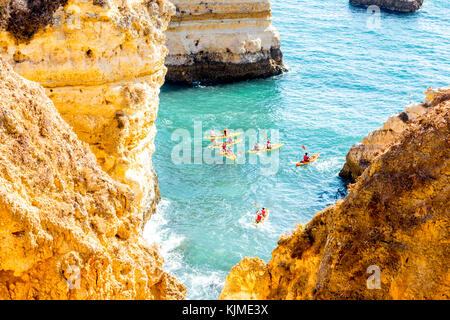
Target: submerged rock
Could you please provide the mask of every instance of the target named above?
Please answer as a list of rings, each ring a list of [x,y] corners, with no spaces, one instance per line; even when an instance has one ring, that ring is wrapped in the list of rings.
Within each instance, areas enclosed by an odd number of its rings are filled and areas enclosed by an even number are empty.
[[[290,235],[283,236],[279,241],[267,265],[257,259],[245,259],[231,270],[220,297],[222,299],[444,299],[450,299],[450,275],[448,265],[450,254],[450,216],[448,211],[450,199],[450,99],[445,92],[435,96],[424,112],[413,119],[399,135],[396,142],[375,158],[354,185],[350,186],[347,198],[320,212],[307,224],[299,227]]]
[[[170,52],[165,62],[168,69],[167,80],[175,83],[191,84],[199,82],[205,84],[228,82],[278,75],[285,71],[280,46],[280,38],[278,33],[271,24],[271,9],[269,0],[233,1],[223,1],[207,2],[195,0],[184,1],[174,0],[176,8],[176,15],[172,17],[170,25],[167,31],[167,45]]]
[[[368,6],[375,5],[383,9],[399,12],[414,12],[420,9],[423,3],[423,0],[350,0],[350,3],[354,5],[359,5]]]
[[[42,87],[17,75],[4,61],[0,59],[0,192],[0,299],[179,299],[184,297],[186,289],[162,269],[163,259],[156,246],[147,244],[141,236],[143,219],[134,192],[126,185],[118,182],[105,173],[97,163],[97,159],[86,144],[80,141],[70,127],[61,117]]]

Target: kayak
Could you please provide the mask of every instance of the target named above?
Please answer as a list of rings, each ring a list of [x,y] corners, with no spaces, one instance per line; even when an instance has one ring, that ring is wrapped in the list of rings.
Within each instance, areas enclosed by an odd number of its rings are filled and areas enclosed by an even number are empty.
[[[267,213],[265,217],[264,216],[260,222],[257,222],[256,218],[255,217],[254,225],[257,225],[264,222],[268,217],[270,213],[269,209],[267,209]]]
[[[234,161],[236,160],[236,157],[234,153],[231,155],[227,155],[229,154],[223,153],[221,150],[220,155],[221,155],[226,158]]]
[[[238,133],[237,131],[236,133],[232,133],[227,136],[223,135],[212,136],[208,136],[204,137],[204,140],[221,140],[227,138],[240,136],[243,133]]]
[[[207,147],[213,149],[221,148],[222,146],[222,144],[220,143],[216,144],[213,144]],[[243,139],[237,139],[231,143],[226,143],[226,146],[229,146],[237,144],[243,141],[241,140]]]
[[[296,166],[300,166],[309,164],[313,162],[319,158],[320,154],[319,152],[318,154],[316,154],[310,157],[310,161],[308,162],[298,162],[297,161]]]
[[[284,145],[283,143],[279,143],[279,144],[272,145],[272,148],[270,149],[266,149],[266,148],[259,150],[251,150],[247,152],[249,153],[253,153],[251,154],[258,153],[267,152],[275,150],[280,148]]]

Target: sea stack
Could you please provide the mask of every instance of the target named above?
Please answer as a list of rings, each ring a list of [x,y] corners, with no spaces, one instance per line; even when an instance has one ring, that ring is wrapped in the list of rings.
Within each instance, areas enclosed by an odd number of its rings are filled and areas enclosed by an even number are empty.
[[[310,222],[280,239],[271,259],[267,264],[257,258],[246,258],[233,268],[227,278],[220,299],[231,299],[386,299],[403,300],[414,299],[439,299],[446,300],[450,299],[449,284],[450,274],[447,261],[450,253],[448,244],[450,225],[448,206],[450,199],[450,139],[450,90],[435,90],[436,94],[423,113],[414,118],[399,135],[395,143],[378,155],[349,189],[349,193],[344,199],[316,214]]]
[[[383,9],[396,12],[403,12],[405,13],[414,12],[420,9],[423,3],[423,0],[350,0],[350,3],[354,5],[368,6],[375,5]]]
[[[176,10],[167,31],[167,46],[170,51],[165,63],[168,68],[167,81],[184,84],[202,83],[209,84],[230,82],[271,76],[281,74],[284,70],[282,55],[280,48],[280,38],[278,32],[271,24],[271,6],[269,0],[232,0],[211,2],[195,0],[173,0]]]
[[[159,101],[158,95],[166,73],[164,62],[167,52],[164,33],[172,15],[175,11],[172,4],[165,0],[84,0],[37,1],[27,0],[1,0],[0,5],[0,56],[12,65],[15,71],[27,79],[40,83],[62,116],[72,127],[80,139],[88,144],[103,169],[113,178],[130,186],[137,199],[136,204],[145,221],[154,210],[159,197],[157,182],[151,159],[154,150],[155,124]]]

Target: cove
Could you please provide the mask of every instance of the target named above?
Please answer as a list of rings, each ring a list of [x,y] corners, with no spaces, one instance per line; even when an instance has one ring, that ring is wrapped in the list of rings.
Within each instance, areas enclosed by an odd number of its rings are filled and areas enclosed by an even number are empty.
[[[281,235],[294,229],[295,224],[308,222],[316,212],[346,195],[345,183],[337,175],[345,161],[345,156],[351,146],[373,130],[379,128],[388,117],[403,110],[408,103],[422,100],[424,91],[429,86],[438,87],[450,84],[449,37],[450,23],[447,18],[448,4],[445,0],[427,1],[419,12],[412,14],[397,14],[381,12],[380,29],[370,30],[366,22],[371,17],[364,8],[350,7],[347,1],[288,1],[273,1],[273,23],[281,34],[284,59],[289,72],[281,76],[226,85],[189,88],[165,85],[160,96],[160,108],[157,123],[156,151],[152,160],[158,175],[162,199],[157,211],[146,227],[145,233],[150,242],[160,242],[166,260],[165,269],[173,274],[188,287],[188,299],[216,299],[230,269],[245,256],[256,256],[268,261]],[[230,128],[278,130],[280,140],[286,144],[279,152],[280,169],[269,175],[259,163],[252,164],[247,161],[241,165],[217,164],[174,164],[170,155],[177,142],[170,139],[176,129],[187,129],[194,138],[194,121],[201,121],[205,130]],[[310,153],[321,152],[321,158],[309,167],[297,168],[293,164],[302,152],[301,145],[305,145]],[[253,225],[255,202],[270,208],[271,214],[268,220],[256,229]],[[208,145],[208,141],[201,141],[203,148]],[[246,140],[246,150],[251,147]]]

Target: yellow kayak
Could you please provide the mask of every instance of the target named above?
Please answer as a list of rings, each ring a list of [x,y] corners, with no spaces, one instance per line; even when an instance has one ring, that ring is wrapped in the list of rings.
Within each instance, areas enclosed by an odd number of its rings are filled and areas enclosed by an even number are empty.
[[[270,149],[266,149],[264,146],[264,149],[258,150],[251,150],[247,152],[249,153],[253,153],[251,154],[256,153],[267,152],[275,150],[280,148],[284,145],[283,143],[279,143],[279,144],[272,145],[272,148]]]
[[[227,154],[222,152],[221,150],[220,155],[221,155],[226,158],[234,161],[236,160],[236,157],[234,153],[230,155]]]
[[[270,213],[269,209],[267,209],[267,213],[265,217],[262,218],[260,222],[257,222],[256,218],[255,217],[254,225],[257,225],[264,222],[268,217]]]
[[[320,154],[319,152],[318,154],[316,154],[310,157],[310,161],[308,162],[298,162],[297,161],[296,166],[300,166],[309,164],[313,162],[319,158]]]
[[[218,144],[213,144],[207,147],[213,149],[221,148],[222,146],[222,144],[220,143],[216,143]],[[231,143],[226,143],[226,146],[229,146],[237,144],[243,141],[241,140],[243,139],[237,139]]]
[[[235,137],[239,136],[243,133],[239,133],[235,132],[237,133],[232,133],[227,136],[223,135],[212,136],[208,136],[204,137],[204,140],[220,140],[232,137],[232,138]]]

